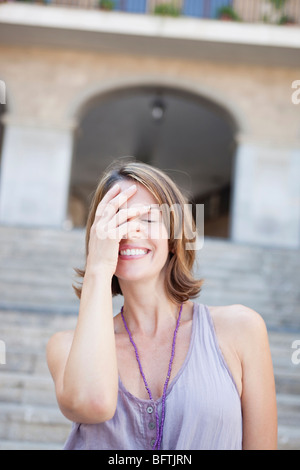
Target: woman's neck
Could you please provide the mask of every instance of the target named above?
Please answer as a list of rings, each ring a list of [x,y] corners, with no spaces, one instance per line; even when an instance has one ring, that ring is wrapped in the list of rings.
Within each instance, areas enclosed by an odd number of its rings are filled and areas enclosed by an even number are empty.
[[[156,283],[120,282],[124,298],[124,304],[123,313],[129,328],[132,333],[137,332],[142,333],[148,336],[155,336],[157,332],[162,330],[166,324],[170,325],[170,320],[175,323],[177,319],[180,305],[170,300],[167,296],[162,285],[157,285]]]

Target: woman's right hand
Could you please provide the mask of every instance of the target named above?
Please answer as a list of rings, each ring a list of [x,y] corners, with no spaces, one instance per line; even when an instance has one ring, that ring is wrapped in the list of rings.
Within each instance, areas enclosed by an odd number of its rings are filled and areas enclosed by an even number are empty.
[[[141,232],[137,232],[142,228],[140,222],[136,219],[139,215],[147,213],[151,208],[148,206],[138,206],[120,209],[120,207],[127,203],[127,200],[135,194],[137,189],[135,184],[126,189],[121,191],[120,187],[117,183],[107,192],[100,202],[97,208],[94,221],[90,231],[89,247],[87,261],[87,270],[91,270],[96,273],[100,269],[107,269],[112,276],[115,272],[118,260],[119,250],[119,245],[122,238],[129,238],[131,235],[137,238],[141,236]]]

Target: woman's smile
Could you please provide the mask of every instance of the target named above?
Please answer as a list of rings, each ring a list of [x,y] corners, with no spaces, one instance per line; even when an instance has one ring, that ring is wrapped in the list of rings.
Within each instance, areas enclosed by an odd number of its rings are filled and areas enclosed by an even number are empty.
[[[124,260],[133,260],[145,257],[152,251],[145,247],[141,247],[129,245],[123,245],[119,252],[119,259]]]

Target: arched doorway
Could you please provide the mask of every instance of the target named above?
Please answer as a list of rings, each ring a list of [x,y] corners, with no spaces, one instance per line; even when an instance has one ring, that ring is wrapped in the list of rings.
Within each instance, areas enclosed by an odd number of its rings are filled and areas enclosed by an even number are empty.
[[[174,86],[148,84],[150,85],[129,86],[93,96],[81,107],[79,115],[79,124],[76,132],[70,188],[69,216],[74,226],[84,226],[91,196],[102,172],[113,159],[127,155],[162,168],[174,179],[186,195],[191,203],[205,203],[205,236],[228,237],[230,232],[230,205],[236,144],[237,123],[233,116],[225,108],[209,98]]]

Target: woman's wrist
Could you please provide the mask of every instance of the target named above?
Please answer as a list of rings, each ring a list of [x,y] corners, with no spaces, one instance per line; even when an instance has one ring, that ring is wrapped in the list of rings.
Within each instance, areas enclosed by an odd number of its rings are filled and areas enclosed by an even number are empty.
[[[106,265],[100,264],[95,265],[87,263],[85,271],[85,278],[89,278],[98,279],[98,278],[103,279],[110,279],[111,282],[111,280],[113,275],[111,267]]]

